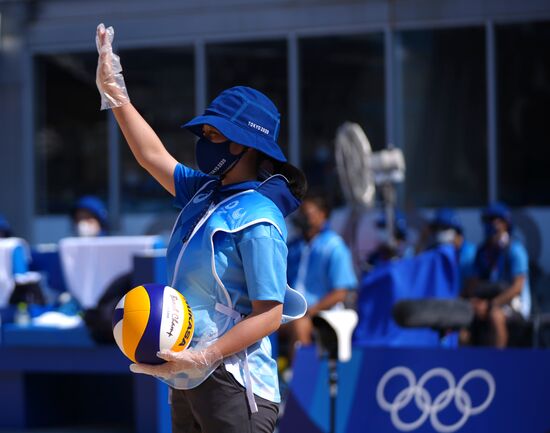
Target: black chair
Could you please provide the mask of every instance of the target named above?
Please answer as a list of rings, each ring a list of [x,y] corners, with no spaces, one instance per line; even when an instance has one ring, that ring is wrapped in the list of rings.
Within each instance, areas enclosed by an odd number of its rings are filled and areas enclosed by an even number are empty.
[[[532,325],[532,346],[536,348],[543,347],[550,348],[550,274],[544,274],[540,273],[529,282],[531,282],[532,312],[530,322]]]
[[[396,303],[393,308],[393,318],[400,326],[410,328],[430,328],[438,332],[441,339],[449,332],[458,330],[465,327],[469,327],[473,320],[474,314],[472,307],[468,301],[461,299],[444,299],[428,298],[426,299],[408,299],[402,300]]]

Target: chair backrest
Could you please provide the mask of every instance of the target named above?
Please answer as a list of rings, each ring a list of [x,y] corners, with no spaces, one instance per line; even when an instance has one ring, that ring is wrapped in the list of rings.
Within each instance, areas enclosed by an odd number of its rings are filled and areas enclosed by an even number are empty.
[[[14,269],[20,267],[17,262],[20,260],[25,261],[23,268],[28,268],[29,247],[25,240],[18,238],[4,238],[0,240],[0,307],[5,306],[8,302],[10,296],[15,286]],[[22,252],[22,254],[18,254],[18,252]]]
[[[473,310],[469,302],[462,299],[417,299],[401,300],[394,305],[393,312],[393,316],[395,320],[400,326],[407,327],[431,328],[438,331],[443,332],[449,330],[457,330],[470,325],[474,316]]]
[[[156,236],[107,236],[94,238],[67,238],[60,241],[59,248],[62,267],[68,291],[75,297],[84,309],[95,307],[108,286],[114,279],[132,271],[133,265],[133,256],[145,250],[154,248],[160,244],[160,238]]]
[[[550,313],[550,273],[546,273],[541,275],[533,281],[531,281],[531,289],[533,301],[533,312],[538,313]]]

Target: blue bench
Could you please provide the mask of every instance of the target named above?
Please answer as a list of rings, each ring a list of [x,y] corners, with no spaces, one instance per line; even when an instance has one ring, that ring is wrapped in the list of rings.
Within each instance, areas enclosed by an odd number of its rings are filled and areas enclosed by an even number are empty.
[[[167,386],[148,376],[132,374],[128,369],[130,362],[124,357],[116,346],[97,346],[90,340],[84,327],[66,330],[6,325],[3,329],[3,343],[0,348],[0,406],[2,413],[0,420],[0,428],[25,428],[42,425],[46,419],[48,423],[61,421],[72,414],[63,414],[63,405],[49,403],[47,399],[62,392],[62,388],[71,393],[60,398],[65,399],[75,399],[81,403],[82,416],[97,407],[106,413],[97,413],[97,420],[118,419],[118,423],[131,422],[134,430],[139,433],[170,433],[170,419]],[[108,406],[99,404],[97,395],[79,395],[78,383],[91,383],[93,388],[103,390],[103,397],[112,397],[117,405]],[[133,415],[133,422],[123,418],[128,407]],[[88,382],[80,379],[87,376]],[[46,411],[59,413],[43,413]],[[73,381],[74,387],[68,382]]]
[[[69,329],[48,328],[32,326],[19,326],[5,321],[0,334],[0,428],[24,428],[62,423],[74,415],[66,410],[66,406],[78,412],[74,417],[75,422],[85,419],[91,422],[110,420],[132,425],[133,432],[142,433],[170,433],[170,408],[168,404],[168,387],[152,377],[132,374],[129,370],[130,361],[124,357],[116,345],[98,345],[91,339],[85,326]],[[140,283],[154,281],[162,283],[165,278],[165,258],[157,255],[141,255],[134,258],[134,280]],[[96,390],[106,402],[98,401],[98,395],[81,395],[91,388]],[[85,390],[78,390],[79,385],[86,386]],[[9,318],[9,314],[4,314],[3,318]]]

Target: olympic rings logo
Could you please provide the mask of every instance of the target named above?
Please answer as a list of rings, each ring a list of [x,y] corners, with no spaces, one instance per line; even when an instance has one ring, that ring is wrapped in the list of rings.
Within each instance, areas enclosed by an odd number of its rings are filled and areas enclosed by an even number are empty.
[[[445,368],[434,368],[423,374],[417,382],[414,374],[408,367],[399,366],[391,369],[384,374],[377,385],[376,398],[379,405],[382,409],[390,413],[392,423],[397,430],[404,431],[411,431],[417,429],[429,418],[433,428],[439,433],[449,433],[457,431],[466,423],[470,416],[479,414],[488,408],[494,398],[496,386],[494,378],[488,371],[481,369],[475,369],[465,374],[457,385],[453,374]],[[488,394],[482,403],[474,407],[470,396],[464,389],[465,385],[472,379],[480,379],[485,381],[488,387]],[[393,378],[402,376],[408,381],[408,386],[397,394],[392,402],[387,401],[384,393],[387,383]],[[443,424],[439,419],[438,414],[450,405],[452,400],[461,414],[460,419],[453,424],[449,425]],[[432,400],[430,393],[425,388],[426,383],[437,376],[447,381],[447,389],[443,391]],[[416,421],[404,422],[399,415],[400,410],[404,408],[414,399],[415,404],[422,413]]]

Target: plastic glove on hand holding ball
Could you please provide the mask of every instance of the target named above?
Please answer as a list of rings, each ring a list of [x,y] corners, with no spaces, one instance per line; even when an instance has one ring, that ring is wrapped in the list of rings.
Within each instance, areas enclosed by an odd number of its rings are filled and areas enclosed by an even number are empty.
[[[198,373],[205,370],[211,370],[217,367],[223,358],[220,352],[212,346],[201,349],[187,349],[193,337],[194,327],[193,314],[183,295],[173,288],[157,284],[148,284],[134,288],[130,291],[120,300],[115,309],[113,317],[113,331],[116,343],[125,356],[137,364],[131,365],[131,372],[148,374],[165,379],[169,379],[182,371]]]
[[[169,350],[164,350],[158,353],[158,356],[167,362],[161,365],[133,364],[130,366],[130,370],[135,373],[147,374],[164,379],[171,379],[180,373],[185,372],[192,376],[196,376],[201,375],[203,371],[212,371],[220,364],[223,358],[220,352],[215,347],[211,346],[202,350],[190,349],[180,352],[176,352]]]

